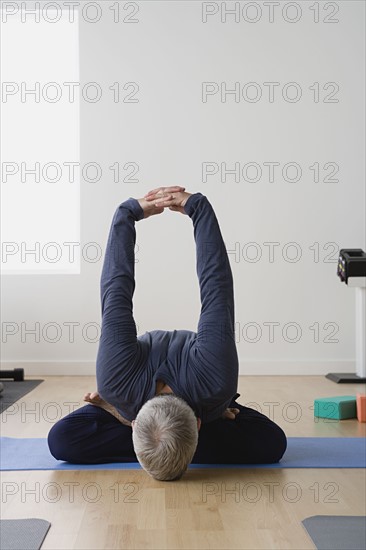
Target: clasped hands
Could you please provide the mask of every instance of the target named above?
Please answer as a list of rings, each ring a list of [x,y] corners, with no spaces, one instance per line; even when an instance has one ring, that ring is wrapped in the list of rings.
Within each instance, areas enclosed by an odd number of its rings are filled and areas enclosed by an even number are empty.
[[[169,187],[161,187],[151,190],[141,199],[137,199],[144,212],[144,218],[157,214],[161,214],[167,207],[171,210],[185,214],[184,207],[191,193],[186,192],[184,187],[176,186],[171,186]]]

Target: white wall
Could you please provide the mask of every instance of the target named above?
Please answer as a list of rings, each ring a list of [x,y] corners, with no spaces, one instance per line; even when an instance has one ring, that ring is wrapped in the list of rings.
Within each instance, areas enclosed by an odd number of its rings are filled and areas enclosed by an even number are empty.
[[[81,163],[96,162],[103,168],[103,177],[96,183],[81,182],[81,243],[95,242],[104,248],[112,216],[119,203],[130,196],[139,197],[155,186],[178,184],[207,195],[216,209],[228,251],[238,250],[240,255],[230,254],[235,285],[238,350],[242,374],[323,374],[330,371],[353,371],[355,358],[354,291],[339,281],[335,273],[338,248],[365,248],[364,97],[365,58],[363,49],[365,32],[364,2],[355,1],[319,3],[319,22],[315,24],[310,2],[280,3],[270,23],[268,2],[238,2],[249,20],[262,10],[262,16],[255,24],[229,15],[225,24],[220,19],[220,12],[202,21],[202,10],[220,8],[221,1],[204,8],[200,2],[150,2],[122,3],[119,23],[113,23],[112,1],[101,3],[101,20],[93,24],[80,17],[80,62],[82,83],[97,82],[103,91],[102,99],[96,103],[81,100]],[[93,373],[98,344],[83,339],[82,330],[89,323],[100,323],[99,284],[102,260],[95,263],[82,261],[81,275],[3,276],[3,322],[17,322],[20,331],[3,344],[2,361],[25,365],[28,373],[72,374]],[[170,211],[161,216],[137,223],[135,317],[141,334],[151,329],[195,328],[199,312],[199,299],[191,220]],[[224,183],[219,172],[203,182],[202,167],[205,162],[231,167],[256,162],[263,170],[261,179],[255,183],[229,175]],[[219,92],[202,100],[202,82],[225,83],[228,89],[254,81],[263,98],[255,102],[229,95],[221,101]],[[41,332],[39,344],[21,332],[20,322],[43,327],[52,321],[59,324],[62,338],[56,343],[47,342]],[[119,81],[122,99],[137,87],[126,83],[138,83],[137,103],[114,102],[109,87]],[[284,164],[297,162],[303,174],[297,182],[286,181],[281,174]],[[138,163],[135,184],[121,181],[131,169],[123,170],[125,163]],[[291,81],[302,94],[298,102],[290,102],[296,87],[289,86],[287,100],[282,95]],[[122,177],[115,183],[109,166],[120,162]],[[272,183],[268,177],[268,162],[280,163]],[[323,181],[336,164],[339,168],[335,182]],[[75,342],[70,342],[66,323],[75,322]],[[314,182],[314,162],[320,165],[320,182]],[[269,82],[275,82],[273,103],[268,100]],[[314,101],[314,90],[308,88],[319,82],[319,102]],[[264,243],[275,243],[273,262],[269,258],[270,246]],[[86,338],[93,339],[96,333],[90,325]],[[272,343],[268,324],[275,323]],[[301,256],[298,262],[290,262],[296,251]],[[289,167],[287,179],[294,178],[294,169]],[[122,22],[130,13],[135,23]],[[257,262],[250,262],[257,252],[262,256]],[[294,19],[297,13],[299,20],[291,24],[283,18]],[[340,22],[324,22],[326,17]],[[250,99],[255,89],[247,89]]]

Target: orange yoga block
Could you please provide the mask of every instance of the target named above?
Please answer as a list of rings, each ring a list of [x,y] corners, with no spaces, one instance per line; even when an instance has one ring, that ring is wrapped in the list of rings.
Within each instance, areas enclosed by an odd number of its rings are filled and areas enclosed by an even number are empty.
[[[356,395],[357,413],[357,418],[359,422],[366,422],[366,394],[357,393]]]

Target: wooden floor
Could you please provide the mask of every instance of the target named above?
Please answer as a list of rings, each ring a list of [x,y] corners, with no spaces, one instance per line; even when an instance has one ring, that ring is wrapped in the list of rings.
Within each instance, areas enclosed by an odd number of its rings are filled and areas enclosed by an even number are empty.
[[[313,544],[300,523],[304,518],[315,515],[365,515],[365,471],[358,469],[269,469],[190,470],[181,481],[167,483],[154,481],[142,471],[49,471],[3,472],[1,476],[1,515],[2,519],[38,517],[51,521],[51,528],[41,549],[219,549],[313,549]],[[365,436],[366,425],[355,420],[325,421],[313,418],[313,399],[317,396],[348,395],[365,389],[359,385],[337,385],[321,376],[295,377],[286,376],[262,377],[240,377],[240,403],[260,410],[280,425],[288,436]],[[96,389],[93,377],[49,377],[33,391],[18,402],[18,407],[0,416],[1,435],[13,437],[45,437],[53,423],[71,410],[83,405],[81,398],[85,392]]]

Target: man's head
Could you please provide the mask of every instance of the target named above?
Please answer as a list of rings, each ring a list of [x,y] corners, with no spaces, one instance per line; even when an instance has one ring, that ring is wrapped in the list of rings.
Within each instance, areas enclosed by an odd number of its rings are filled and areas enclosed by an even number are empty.
[[[133,429],[132,436],[135,453],[142,467],[153,477],[158,480],[177,480],[183,475],[192,459],[198,443],[198,432],[200,425],[200,420],[196,418],[194,412],[184,400],[172,394],[164,394],[153,398],[144,404],[132,425]]]

